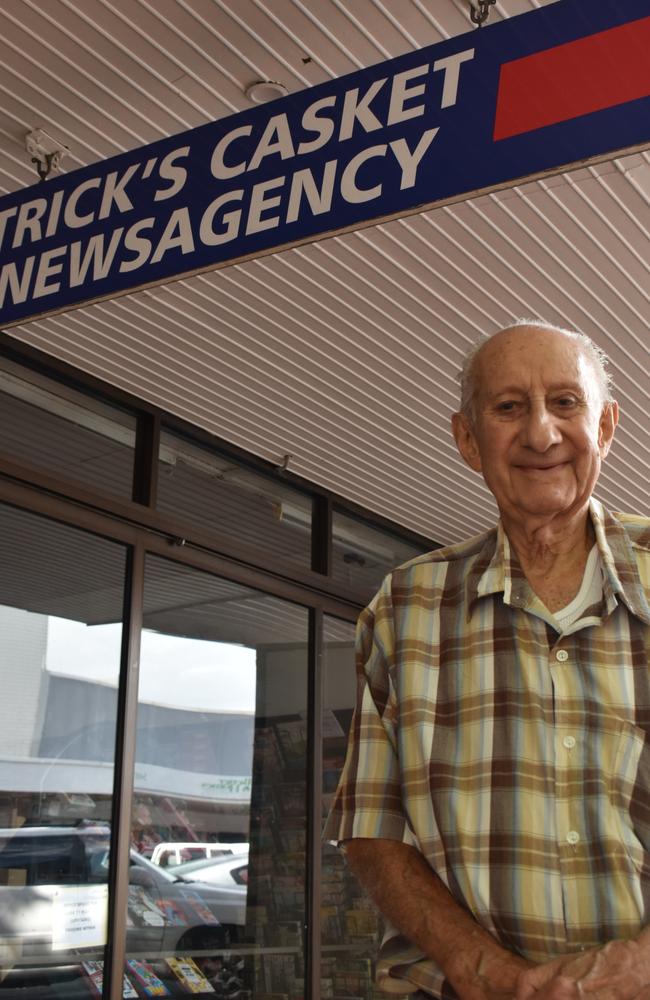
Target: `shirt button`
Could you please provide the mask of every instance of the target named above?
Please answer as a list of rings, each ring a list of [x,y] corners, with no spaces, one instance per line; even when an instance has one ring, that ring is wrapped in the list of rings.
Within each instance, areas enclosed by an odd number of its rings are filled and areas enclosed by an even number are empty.
[[[566,837],[567,842],[572,845],[576,845],[580,840],[580,836],[577,831],[571,830],[573,831],[569,831]]]
[[[562,662],[567,662],[569,654],[565,649],[561,649],[556,652],[556,657],[557,661]]]
[[[565,748],[570,749],[574,748],[576,744],[576,739],[572,736],[565,736],[563,739],[563,744]]]

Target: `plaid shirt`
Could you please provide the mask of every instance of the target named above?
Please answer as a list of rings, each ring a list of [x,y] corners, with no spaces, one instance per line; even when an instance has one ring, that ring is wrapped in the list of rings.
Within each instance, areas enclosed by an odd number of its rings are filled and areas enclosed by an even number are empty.
[[[360,619],[357,640],[358,696],[346,762],[325,833],[326,839],[389,838],[412,844],[421,852],[455,898],[504,946],[534,961],[638,934],[650,915],[650,740],[650,535],[650,518],[610,514],[592,499],[591,515],[603,569],[602,603],[591,607],[560,636],[551,615],[529,587],[501,526],[467,542],[422,556],[393,571]],[[378,960],[378,983],[387,991],[404,993],[419,987],[439,997],[454,995],[433,962],[389,926]]]

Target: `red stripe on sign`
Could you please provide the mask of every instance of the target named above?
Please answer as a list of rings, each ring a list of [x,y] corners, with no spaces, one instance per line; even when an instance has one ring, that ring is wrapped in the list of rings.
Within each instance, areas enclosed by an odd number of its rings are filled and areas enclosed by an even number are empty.
[[[493,137],[495,141],[544,127],[650,95],[650,16],[504,64],[500,72],[495,123]]]

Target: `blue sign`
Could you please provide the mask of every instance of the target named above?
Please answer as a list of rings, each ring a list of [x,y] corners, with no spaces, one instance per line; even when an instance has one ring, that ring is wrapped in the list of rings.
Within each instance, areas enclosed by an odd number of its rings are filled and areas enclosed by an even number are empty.
[[[471,32],[33,186],[0,198],[0,326],[10,326],[25,320],[127,292],[416,211],[564,167],[650,144],[650,0],[564,0]]]

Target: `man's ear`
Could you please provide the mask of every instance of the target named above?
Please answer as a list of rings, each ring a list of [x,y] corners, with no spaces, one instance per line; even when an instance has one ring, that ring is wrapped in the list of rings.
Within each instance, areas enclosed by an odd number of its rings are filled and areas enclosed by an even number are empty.
[[[458,450],[465,461],[474,471],[481,472],[482,467],[479,449],[472,425],[467,416],[460,412],[452,414],[452,430]]]
[[[605,458],[610,448],[618,422],[619,416],[619,410],[617,401],[612,401],[603,406],[599,422],[598,437],[598,442],[601,458]]]

